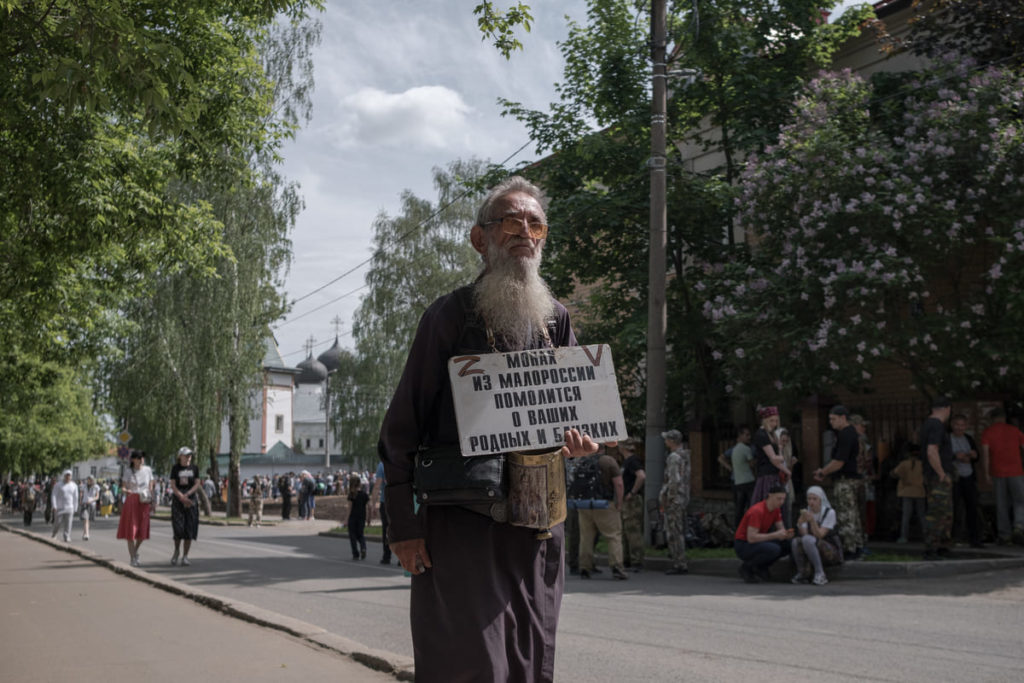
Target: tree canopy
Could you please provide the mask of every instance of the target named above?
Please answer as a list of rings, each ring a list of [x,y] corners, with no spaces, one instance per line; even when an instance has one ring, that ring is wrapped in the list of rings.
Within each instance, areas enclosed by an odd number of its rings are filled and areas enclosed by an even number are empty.
[[[514,102],[504,102],[506,113],[524,121],[540,151],[550,155],[524,172],[538,181],[552,198],[550,256],[544,272],[559,296],[577,295],[580,313],[574,320],[581,340],[611,342],[630,429],[642,432],[648,259],[650,115],[648,9],[624,0],[590,0],[586,24],[570,22],[568,38],[560,44],[566,63],[563,81],[556,87],[560,98],[545,111],[529,110]],[[745,155],[772,143],[789,116],[788,103],[812,70],[826,65],[839,45],[856,31],[863,9],[832,25],[822,21],[822,3],[815,0],[781,3],[724,0],[673,5],[669,9],[669,65],[671,97],[667,124],[669,139],[723,152],[721,164],[707,172],[695,173],[671,153],[668,176],[668,223],[670,386],[684,389],[670,392],[666,414],[670,422],[681,425],[691,413],[714,414],[724,398],[724,382],[705,342],[710,332],[702,313],[703,295],[695,286],[705,274],[692,266],[692,261],[725,261],[745,248],[722,244],[730,237],[735,187]],[[699,133],[712,126],[723,133],[712,140]]]
[[[716,353],[737,393],[773,391],[796,398],[830,386],[867,387],[882,360],[907,368],[922,394],[1009,390],[1021,386],[1021,359],[1017,331],[1024,308],[1022,281],[1024,242],[1024,106],[1024,79],[1011,68],[976,68],[968,59],[952,56],[888,91],[848,72],[824,74],[813,81],[793,105],[793,122],[785,127],[778,143],[749,161],[741,183],[739,220],[754,242],[748,262],[707,264],[711,294],[704,311],[717,330]]]
[[[282,14],[295,21],[322,4],[317,0],[264,0],[252,4],[221,0],[172,0],[158,4],[137,0],[113,3],[96,0],[9,0],[0,4],[0,153],[0,244],[6,257],[0,265],[0,346],[16,360],[3,367],[46,367],[50,362],[75,370],[68,375],[97,392],[98,363],[134,328],[126,313],[163,283],[179,276],[206,279],[240,256],[227,241],[223,212],[215,198],[243,191],[259,192],[266,178],[252,174],[253,159],[269,158],[294,126],[274,110],[277,84],[265,72],[259,49],[268,27]],[[16,404],[25,407],[45,399],[40,389],[4,374],[5,385],[22,394]]]

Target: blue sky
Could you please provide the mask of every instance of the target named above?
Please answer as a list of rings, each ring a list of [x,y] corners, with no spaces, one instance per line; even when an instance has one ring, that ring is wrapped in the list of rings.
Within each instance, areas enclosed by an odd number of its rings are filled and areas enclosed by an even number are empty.
[[[502,115],[497,100],[500,96],[540,110],[556,99],[554,84],[560,80],[563,64],[556,42],[566,36],[565,14],[582,23],[585,18],[585,0],[527,0],[536,19],[531,33],[520,35],[525,48],[507,61],[488,43],[482,41],[472,10],[480,0],[392,0],[381,2],[329,0],[322,15],[323,40],[314,57],[316,85],[312,120],[283,151],[285,176],[300,183],[306,206],[292,235],[294,258],[285,286],[290,300],[302,297],[354,268],[352,273],[297,303],[290,315],[274,327],[285,362],[293,365],[303,360],[305,339],[315,337],[314,356],[325,350],[334,339],[333,318],[340,318],[341,345],[351,347],[350,324],[364,284],[365,267],[357,267],[370,256],[373,220],[381,211],[394,215],[399,210],[401,193],[407,189],[426,199],[435,200],[431,170],[460,158],[505,159],[529,140],[524,126]],[[528,146],[512,163],[535,158],[533,146]]]

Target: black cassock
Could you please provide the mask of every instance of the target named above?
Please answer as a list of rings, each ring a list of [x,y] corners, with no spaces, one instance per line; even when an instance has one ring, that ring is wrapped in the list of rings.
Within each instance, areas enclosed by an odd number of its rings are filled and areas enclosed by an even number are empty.
[[[421,507],[417,515],[413,510],[414,459],[419,446],[455,445],[459,441],[447,365],[449,358],[463,353],[491,353],[483,325],[462,306],[471,299],[464,288],[436,300],[423,314],[401,379],[382,426],[379,448],[387,484],[386,505],[392,542],[424,537],[433,568],[412,578],[411,619],[417,682],[507,682],[551,681],[553,677],[555,637],[563,589],[563,524],[551,529],[552,539],[537,540],[536,530],[497,522],[486,516],[455,506]],[[555,346],[576,345],[566,308],[554,301],[557,320],[551,335]],[[543,348],[547,343],[539,339],[528,348]]]

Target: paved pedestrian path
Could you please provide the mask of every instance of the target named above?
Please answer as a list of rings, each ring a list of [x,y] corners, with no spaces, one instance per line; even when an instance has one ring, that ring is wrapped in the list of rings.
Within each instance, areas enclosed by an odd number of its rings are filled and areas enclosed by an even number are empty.
[[[5,655],[0,670],[1,679],[22,683],[66,680],[81,683],[107,683],[112,680],[140,680],[149,683],[180,682],[183,678],[228,681],[340,680],[349,683],[394,682],[392,675],[371,669],[332,648],[318,646],[314,637],[300,638],[201,606],[192,600],[123,576],[90,560],[12,532],[0,531],[0,612],[4,625],[0,637]]]

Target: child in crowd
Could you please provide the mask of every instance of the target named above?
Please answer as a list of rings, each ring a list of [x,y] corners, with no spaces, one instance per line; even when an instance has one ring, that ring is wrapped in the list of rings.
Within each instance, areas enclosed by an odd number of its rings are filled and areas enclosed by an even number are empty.
[[[923,477],[923,465],[918,448],[914,445],[909,445],[906,457],[891,471],[891,476],[899,480],[898,484],[897,493],[902,503],[902,515],[900,536],[897,540],[898,544],[908,542],[910,520],[912,512],[916,512],[918,522],[923,530],[926,507],[926,494]]]
[[[354,560],[366,559],[366,542],[364,533],[369,497],[358,474],[354,474],[349,477],[349,488],[347,497],[350,502],[350,508],[347,525],[351,548]]]

